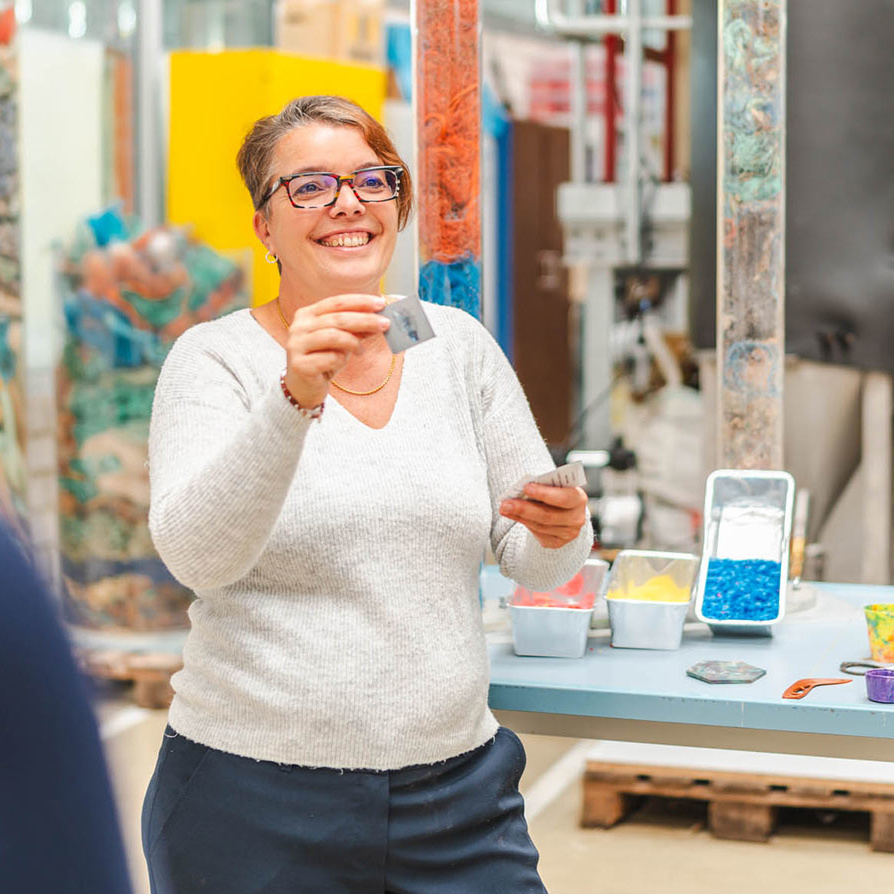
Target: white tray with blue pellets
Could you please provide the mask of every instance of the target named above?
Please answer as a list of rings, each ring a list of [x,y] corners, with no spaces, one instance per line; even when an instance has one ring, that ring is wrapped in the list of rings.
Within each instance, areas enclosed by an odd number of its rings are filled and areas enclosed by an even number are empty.
[[[785,615],[790,541],[794,501],[794,478],[785,471],[717,470],[707,479],[705,499],[703,551],[696,594],[696,615],[717,635],[771,636],[773,628]]]

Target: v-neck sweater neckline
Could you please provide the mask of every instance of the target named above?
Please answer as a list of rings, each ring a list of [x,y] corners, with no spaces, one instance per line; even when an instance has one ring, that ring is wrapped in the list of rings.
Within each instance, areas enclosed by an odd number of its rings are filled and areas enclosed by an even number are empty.
[[[326,398],[326,409],[337,408],[335,412],[343,413],[350,417],[356,424],[370,431],[375,432],[383,431],[390,426],[400,406],[404,380],[408,369],[407,355],[413,352],[405,351],[400,362],[400,370],[395,370],[399,375],[397,393],[388,419],[384,425],[380,427],[370,426],[359,418],[340,401],[337,395],[337,390],[331,388]],[[285,368],[286,356],[286,350],[276,339],[249,310],[234,312],[233,317],[245,312],[253,325],[261,334],[261,339],[267,347],[274,346],[282,353],[282,367]]]

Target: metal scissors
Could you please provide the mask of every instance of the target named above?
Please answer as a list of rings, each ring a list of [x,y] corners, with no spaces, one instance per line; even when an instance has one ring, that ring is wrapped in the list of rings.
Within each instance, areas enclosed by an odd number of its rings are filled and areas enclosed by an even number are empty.
[[[894,665],[886,664],[868,659],[845,661],[840,664],[839,671],[856,676],[865,676],[867,670],[877,668],[885,669],[894,667]],[[862,670],[857,669],[862,668]]]

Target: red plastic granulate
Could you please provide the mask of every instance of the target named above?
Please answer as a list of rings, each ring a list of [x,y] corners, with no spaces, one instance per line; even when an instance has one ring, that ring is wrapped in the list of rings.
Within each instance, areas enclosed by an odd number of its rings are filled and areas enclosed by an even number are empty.
[[[583,574],[579,573],[565,584],[549,592],[541,592],[533,591],[521,586],[517,587],[512,599],[512,604],[519,606],[530,606],[587,609],[592,609],[595,603],[595,592],[584,592],[584,581]]]
[[[478,0],[428,0],[417,5],[417,103],[420,110],[417,171],[420,259],[423,264],[433,260],[447,264],[469,256],[476,260],[480,257],[479,180],[480,144],[480,98],[479,89]]]

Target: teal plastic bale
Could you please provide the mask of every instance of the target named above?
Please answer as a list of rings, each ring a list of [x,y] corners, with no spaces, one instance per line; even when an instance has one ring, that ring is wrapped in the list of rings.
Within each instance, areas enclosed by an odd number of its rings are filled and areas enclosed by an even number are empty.
[[[236,265],[207,246],[191,241],[179,230],[163,227],[136,236],[129,221],[126,239],[100,244],[90,226],[80,226],[63,262],[60,279],[66,323],[65,343],[58,377],[60,488],[60,538],[66,616],[71,623],[96,630],[140,632],[176,629],[187,626],[186,612],[194,595],[172,578],[154,549],[148,529],[149,496],[147,442],[152,400],[160,368],[176,337],[192,325],[248,305],[241,271]]]
[[[29,539],[26,499],[27,482],[24,446],[24,402],[22,398],[23,390],[21,379],[21,358],[16,347],[21,339],[21,320],[0,312],[0,521],[14,532],[23,545],[28,543]]]

